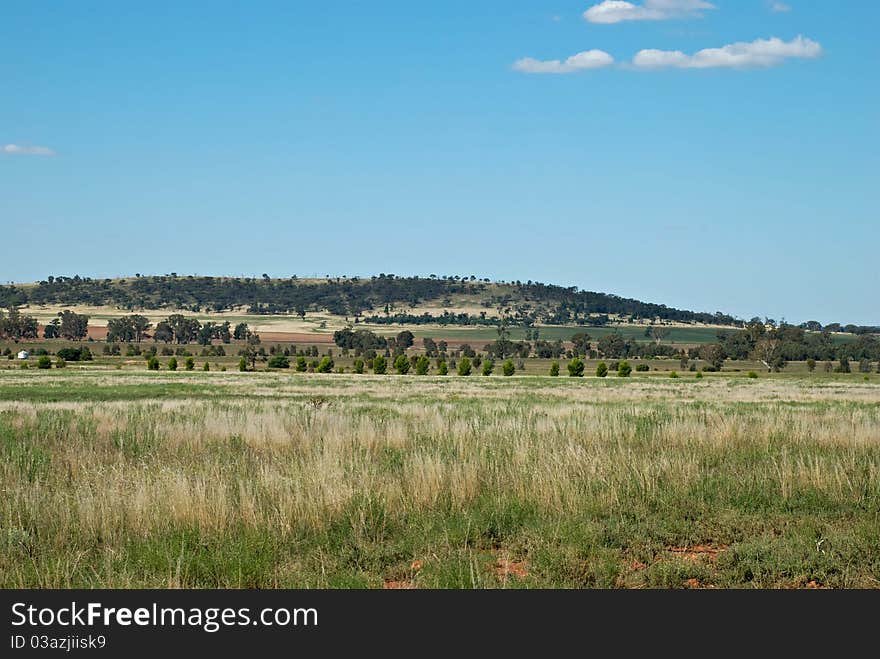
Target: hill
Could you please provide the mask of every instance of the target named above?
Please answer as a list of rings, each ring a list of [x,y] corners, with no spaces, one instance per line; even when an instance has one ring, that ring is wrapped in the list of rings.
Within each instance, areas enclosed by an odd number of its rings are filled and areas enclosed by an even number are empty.
[[[145,309],[178,309],[196,312],[238,311],[260,315],[295,314],[303,317],[310,312],[324,312],[373,324],[507,325],[525,327],[536,324],[602,326],[612,319],[628,321],[660,320],[669,322],[740,326],[743,322],[727,314],[689,311],[617,296],[530,281],[494,282],[474,277],[401,277],[385,273],[369,278],[298,279],[204,277],[171,275],[110,279],[94,279],[87,277],[51,277],[33,284],[0,286],[0,307],[32,305],[71,305],[108,306],[130,311]]]

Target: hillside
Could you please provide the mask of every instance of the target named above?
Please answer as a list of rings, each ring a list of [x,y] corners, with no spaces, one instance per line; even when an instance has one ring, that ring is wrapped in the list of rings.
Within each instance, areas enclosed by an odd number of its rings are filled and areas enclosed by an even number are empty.
[[[392,274],[382,274],[370,278],[300,279],[201,277],[170,275],[164,276],[141,276],[119,279],[94,279],[86,277],[51,277],[33,284],[0,286],[0,307],[57,305],[109,307],[130,311],[146,309],[175,309],[196,312],[238,312],[262,315],[294,314],[304,318],[307,313],[323,312],[372,324],[428,324],[493,326],[503,324],[525,327],[537,324],[602,326],[611,320],[662,321],[734,326],[742,323],[728,314],[689,311],[612,295],[535,282],[492,282],[474,277],[399,277]]]

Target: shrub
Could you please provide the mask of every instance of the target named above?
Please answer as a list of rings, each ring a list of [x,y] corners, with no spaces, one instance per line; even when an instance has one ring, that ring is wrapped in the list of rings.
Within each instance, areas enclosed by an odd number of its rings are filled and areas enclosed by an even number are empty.
[[[649,372],[650,370],[650,366],[646,364],[638,364],[636,368],[637,373],[638,372]]]
[[[579,358],[573,358],[569,363],[567,367],[568,371],[570,377],[579,377],[579,378],[584,376],[585,365],[583,361]]]
[[[38,358],[37,364],[38,369],[51,369],[51,358],[47,355],[43,355]]]
[[[60,358],[57,358],[55,364],[56,368],[66,368],[66,361]]]
[[[678,373],[676,371],[672,371],[670,374],[670,378],[674,379],[678,379],[679,377]]]
[[[816,364],[816,360],[811,358],[807,360],[807,365],[809,373],[810,372],[814,372],[816,368],[817,362]]]
[[[247,362],[246,358],[242,356],[239,361],[238,366],[239,372],[243,372],[247,371]]]
[[[835,369],[835,373],[851,373],[851,368],[850,364],[849,359],[845,357],[841,357],[839,361],[839,365]]]
[[[91,352],[89,348],[84,345],[80,350],[80,361],[92,361],[93,357]]]
[[[623,360],[619,363],[617,371],[619,377],[625,378],[630,377],[632,372],[632,368],[628,361]]]
[[[354,373],[359,374],[363,374],[365,366],[364,360],[360,358],[356,358],[354,362]]]
[[[163,356],[170,356],[174,354],[174,353],[173,349],[167,346],[164,346],[161,350],[160,354]]]
[[[555,377],[559,376],[560,370],[559,362],[555,361],[551,363],[550,372],[549,371],[550,376]]]
[[[158,371],[160,366],[158,359],[154,356],[150,356],[147,360],[147,366],[148,370]]]
[[[459,376],[470,376],[472,371],[472,363],[469,357],[462,357],[461,361],[459,362],[457,371]]]
[[[514,375],[516,368],[512,360],[508,359],[503,363],[502,368],[502,372],[505,377],[509,377]]]
[[[696,379],[703,379],[704,377],[703,371],[698,371],[696,374]]]
[[[494,371],[494,362],[490,359],[486,359],[482,364],[482,376],[491,376]]]
[[[202,370],[206,372],[210,371],[210,366],[209,362],[206,361],[203,366]]]
[[[386,374],[387,370],[387,362],[385,357],[381,355],[377,355],[373,361],[373,370],[374,374],[378,375],[382,375]]]
[[[758,379],[759,376],[758,375],[755,371],[749,371],[747,375],[749,379]]]
[[[190,371],[194,370],[195,364],[193,357],[187,357],[185,361],[185,370]]]
[[[420,376],[427,375],[430,368],[430,361],[427,356],[423,355],[416,360],[415,366],[416,374]]]
[[[178,367],[178,363],[175,357],[171,357],[171,358],[168,362],[168,370],[171,371],[176,371]]]
[[[267,365],[269,368],[280,369],[290,369],[290,363],[288,358],[282,354],[277,354],[269,358]]]
[[[445,376],[448,374],[448,366],[446,362],[442,360],[438,366],[437,371],[438,375]]]
[[[20,370],[28,370],[29,368],[29,364],[26,362],[24,362],[20,364]]]
[[[597,367],[596,372],[596,376],[600,378],[605,378],[608,374],[608,365],[604,362],[600,362]]]
[[[56,356],[66,361],[81,361],[81,351],[77,348],[62,348],[56,352]]]
[[[303,355],[298,355],[296,363],[296,372],[306,372],[308,367],[306,359]]]
[[[406,375],[410,371],[411,365],[410,360],[404,355],[402,354],[397,356],[394,362],[394,367],[397,374],[402,375]]]
[[[325,356],[315,367],[315,371],[318,373],[332,373],[333,371],[334,363],[333,359],[329,356]]]

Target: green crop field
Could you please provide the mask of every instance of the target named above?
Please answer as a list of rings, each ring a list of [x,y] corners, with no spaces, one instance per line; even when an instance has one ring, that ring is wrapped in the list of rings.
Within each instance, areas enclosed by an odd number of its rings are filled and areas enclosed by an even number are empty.
[[[160,373],[73,365],[63,370],[0,370],[0,587],[405,588],[879,587],[880,579],[880,385],[859,375],[762,375],[756,380],[729,373],[674,379],[650,372],[633,378],[370,376],[258,372]]]

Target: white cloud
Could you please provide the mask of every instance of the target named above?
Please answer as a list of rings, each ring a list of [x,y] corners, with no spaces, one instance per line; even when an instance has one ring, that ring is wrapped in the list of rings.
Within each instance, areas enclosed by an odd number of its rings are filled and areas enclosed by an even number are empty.
[[[590,50],[575,54],[563,61],[557,60],[538,60],[531,58],[524,58],[515,62],[513,66],[514,70],[525,73],[534,74],[561,74],[574,73],[586,70],[604,68],[610,66],[614,63],[613,57],[606,52],[599,50]]]
[[[819,43],[799,35],[789,43],[775,37],[765,40],[759,39],[749,43],[736,43],[717,48],[704,49],[692,55],[688,55],[680,51],[666,51],[649,49],[638,52],[632,62],[635,67],[643,69],[684,68],[739,68],[768,67],[780,64],[790,58],[814,59],[820,56],[823,51]]]
[[[52,156],[56,155],[55,151],[47,147],[41,146],[25,146],[13,144],[8,144],[0,146],[0,153],[8,155],[22,155],[45,156]]]
[[[612,24],[625,21],[666,20],[678,18],[699,17],[702,10],[716,9],[715,5],[703,0],[646,0],[641,4],[636,4],[623,0],[606,0],[589,8],[583,15],[586,20],[592,23],[603,24]]]
[[[783,2],[770,2],[770,11],[777,13],[786,13],[792,10],[791,6]]]

